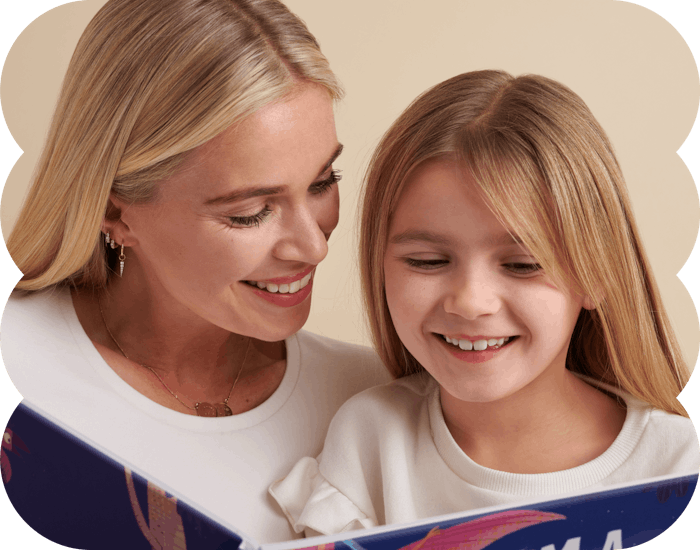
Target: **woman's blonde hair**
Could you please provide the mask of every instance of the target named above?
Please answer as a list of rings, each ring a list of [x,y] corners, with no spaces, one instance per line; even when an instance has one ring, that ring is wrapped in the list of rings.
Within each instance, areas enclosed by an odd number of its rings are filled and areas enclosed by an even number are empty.
[[[609,140],[581,98],[562,84],[538,75],[514,77],[502,71],[477,71],[456,76],[430,89],[414,101],[384,135],[371,160],[366,177],[361,217],[360,258],[363,295],[375,347],[393,376],[402,377],[423,369],[401,342],[392,323],[386,299],[383,265],[390,221],[408,176],[421,162],[446,155],[457,159],[472,175],[496,217],[519,237],[549,275],[593,300],[595,310],[582,310],[574,330],[566,362],[567,368],[622,389],[660,409],[688,416],[676,398],[689,377],[638,234],[623,177]]]
[[[100,230],[111,193],[126,203],[148,201],[154,197],[158,182],[171,174],[186,154],[267,104],[289,95],[299,82],[309,82],[324,86],[334,100],[340,98],[343,92],[317,42],[304,23],[277,0],[109,0],[94,17],[82,35],[70,63],[32,185],[7,244],[11,257],[24,275],[17,289],[35,290],[65,282],[78,286],[104,287],[110,272]]]

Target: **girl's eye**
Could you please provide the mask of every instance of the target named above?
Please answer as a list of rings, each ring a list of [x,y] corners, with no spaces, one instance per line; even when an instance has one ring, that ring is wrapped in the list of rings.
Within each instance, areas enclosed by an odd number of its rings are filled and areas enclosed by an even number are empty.
[[[514,262],[510,263],[504,264],[504,267],[508,270],[516,274],[531,274],[539,271],[542,269],[539,263],[535,263]]]
[[[341,170],[333,169],[328,178],[311,186],[310,190],[312,194],[321,195],[329,191],[332,186],[336,184],[342,179],[342,175],[340,174]]]
[[[429,270],[438,268],[448,263],[447,260],[437,259],[424,260],[420,259],[410,258],[405,258],[405,263],[410,267]]]
[[[273,212],[266,205],[261,211],[253,215],[249,216],[232,216],[228,217],[231,224],[235,226],[248,227],[259,227],[260,223],[264,221]]]

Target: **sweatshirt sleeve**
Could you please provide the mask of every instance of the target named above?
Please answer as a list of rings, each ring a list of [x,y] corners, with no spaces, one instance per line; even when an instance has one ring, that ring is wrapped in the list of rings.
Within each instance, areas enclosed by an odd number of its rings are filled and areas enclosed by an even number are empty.
[[[318,461],[309,456],[300,460],[285,478],[272,484],[269,490],[272,497],[277,501],[294,530],[307,536],[334,534],[376,526],[376,520],[367,516],[349,498],[328,482],[320,472]]]

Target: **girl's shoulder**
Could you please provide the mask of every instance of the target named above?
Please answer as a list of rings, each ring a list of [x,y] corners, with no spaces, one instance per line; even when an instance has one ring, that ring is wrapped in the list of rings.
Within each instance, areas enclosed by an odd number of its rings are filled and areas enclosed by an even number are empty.
[[[398,434],[418,431],[428,418],[428,409],[430,400],[439,389],[437,383],[426,373],[419,373],[370,388],[350,398],[337,412],[329,429],[328,438],[349,441],[359,437],[365,440],[373,436],[379,439],[388,433]]]

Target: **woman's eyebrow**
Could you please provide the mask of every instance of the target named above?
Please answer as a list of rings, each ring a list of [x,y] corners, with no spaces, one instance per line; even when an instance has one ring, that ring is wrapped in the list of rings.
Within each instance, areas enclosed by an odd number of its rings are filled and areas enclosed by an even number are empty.
[[[268,196],[282,193],[288,187],[285,185],[279,185],[281,186],[261,187],[253,186],[237,189],[229,193],[205,201],[205,205],[214,205],[225,204],[245,200],[251,198],[262,196]],[[320,170],[317,177],[321,175],[332,165],[342,152],[344,146],[339,143],[337,147],[329,159]]]
[[[344,148],[343,144],[339,143],[335,150],[329,159],[323,167],[319,172],[317,177],[321,176],[326,170],[328,170],[341,154]]]

